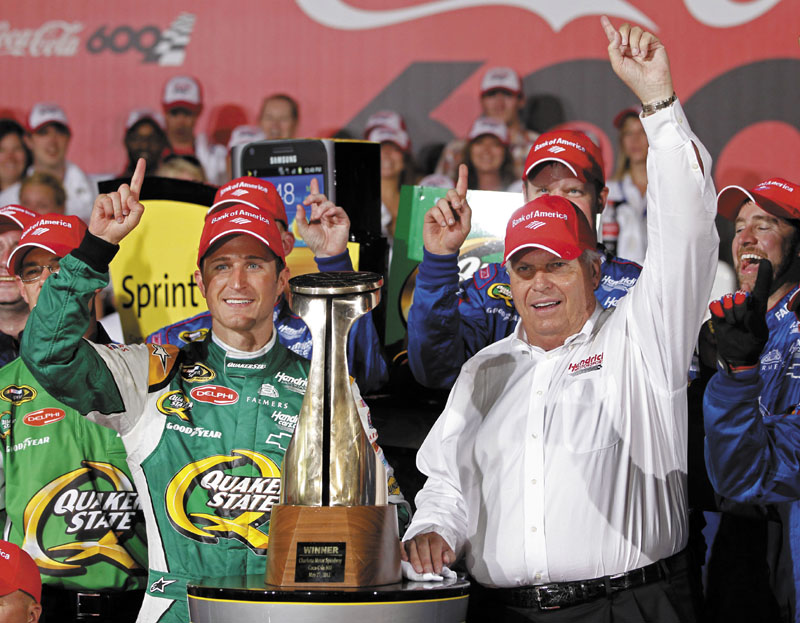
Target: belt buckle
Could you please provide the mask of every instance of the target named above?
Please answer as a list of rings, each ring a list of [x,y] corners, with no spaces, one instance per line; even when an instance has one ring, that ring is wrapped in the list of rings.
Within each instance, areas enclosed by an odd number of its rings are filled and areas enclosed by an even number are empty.
[[[85,617],[99,617],[103,616],[103,610],[102,595],[99,593],[89,593],[77,592],[75,596],[76,612],[77,615]]]
[[[534,587],[535,594],[535,598],[539,609],[545,611],[561,609],[560,605],[546,605],[542,604],[547,600],[543,600],[542,596],[549,597],[550,595],[547,591],[547,585],[543,585],[538,587]]]

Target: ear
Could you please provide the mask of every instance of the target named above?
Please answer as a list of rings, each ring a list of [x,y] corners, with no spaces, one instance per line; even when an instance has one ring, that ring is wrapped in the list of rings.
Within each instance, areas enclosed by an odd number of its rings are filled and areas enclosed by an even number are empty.
[[[201,271],[199,269],[194,272],[195,281],[202,296],[206,299],[206,289],[203,280]]]
[[[290,272],[288,266],[284,266],[283,270],[280,273],[277,278],[278,283],[275,292],[275,299],[273,302],[275,305],[287,286],[290,276]]]
[[[591,267],[592,272],[591,277],[593,288],[593,292],[599,286],[602,274],[601,267],[601,261],[599,258],[592,262]]]
[[[598,206],[597,210],[598,216],[602,212],[606,205],[607,199],[609,192],[607,185],[600,192],[597,199],[598,201]]]
[[[282,244],[284,252],[284,257],[288,256],[294,248],[296,240],[294,234],[289,231],[282,231],[281,236]]]
[[[33,147],[32,146],[32,140],[30,135],[26,133],[23,137],[24,142],[26,146],[29,151],[32,151]]]
[[[26,622],[29,623],[37,623],[40,619],[42,611],[42,607],[40,603],[34,602],[29,605]]]

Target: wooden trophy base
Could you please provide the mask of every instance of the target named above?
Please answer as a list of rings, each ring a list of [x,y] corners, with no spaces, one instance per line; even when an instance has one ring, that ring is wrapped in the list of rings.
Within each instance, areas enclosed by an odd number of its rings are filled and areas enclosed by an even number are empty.
[[[396,507],[392,505],[347,507],[341,506],[322,507],[310,506],[274,505],[271,515],[265,584],[286,587],[355,587],[385,585],[402,581]]]

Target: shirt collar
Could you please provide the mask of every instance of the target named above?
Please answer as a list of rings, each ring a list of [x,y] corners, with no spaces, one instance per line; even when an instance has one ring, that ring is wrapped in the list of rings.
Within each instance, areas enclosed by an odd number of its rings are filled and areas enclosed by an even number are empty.
[[[534,346],[528,343],[521,318],[518,322],[513,332],[511,341],[513,349],[528,352],[532,354],[538,354],[553,353],[564,347],[583,342],[589,339],[593,332],[598,319],[603,311],[602,306],[596,302],[594,310],[583,326],[580,331],[568,337],[565,341],[563,345],[549,351],[545,351],[538,346]]]

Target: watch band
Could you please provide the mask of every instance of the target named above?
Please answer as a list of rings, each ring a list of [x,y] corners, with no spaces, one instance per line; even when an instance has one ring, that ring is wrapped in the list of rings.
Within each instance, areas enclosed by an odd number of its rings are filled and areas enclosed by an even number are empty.
[[[672,105],[677,99],[675,92],[668,98],[651,103],[642,104],[642,114],[646,116],[668,107]]]

